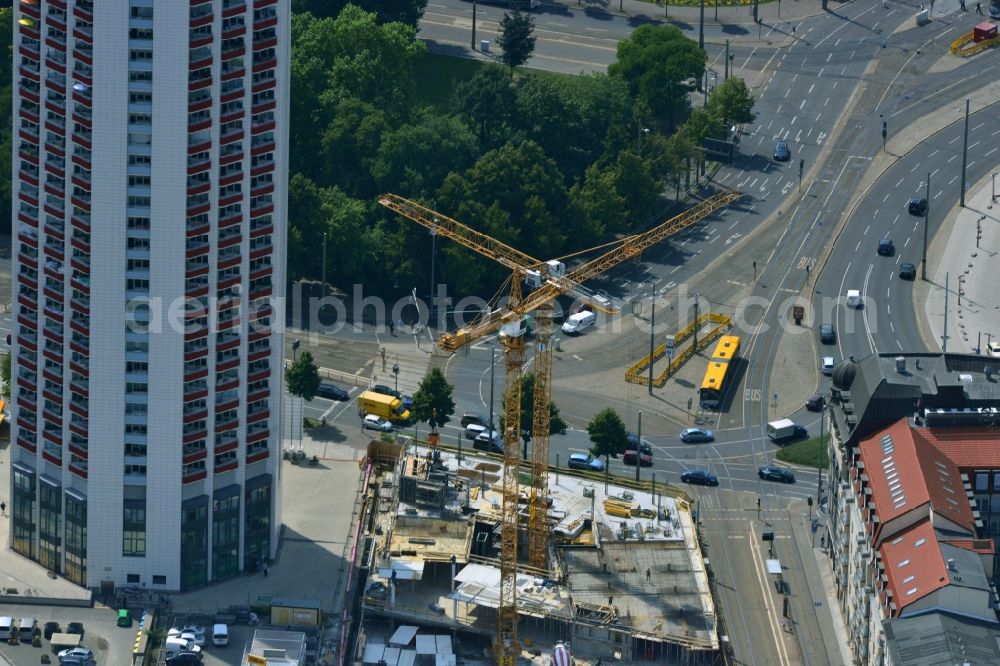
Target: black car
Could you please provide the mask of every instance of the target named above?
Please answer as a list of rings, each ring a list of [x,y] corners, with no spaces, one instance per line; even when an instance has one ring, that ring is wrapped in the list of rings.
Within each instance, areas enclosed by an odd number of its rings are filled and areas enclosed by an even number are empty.
[[[911,215],[920,216],[924,216],[927,210],[927,202],[926,198],[914,196],[908,201],[908,211]]]
[[[70,622],[67,626],[66,633],[71,634],[77,634],[82,636],[84,633],[84,627],[83,623],[79,622]]]
[[[398,391],[384,385],[374,385],[369,390],[375,393],[377,393],[391,396],[395,398],[401,398],[402,394]]]
[[[795,483],[795,478],[794,473],[790,469],[783,467],[770,465],[758,468],[758,475],[760,479],[765,480],[777,481],[787,483]]]
[[[319,387],[318,394],[321,397],[333,400],[341,401],[345,401],[349,400],[349,395],[347,391],[329,382],[321,382]]]
[[[834,344],[836,341],[836,335],[835,330],[832,324],[821,324],[819,331],[819,335],[821,343],[828,344]]]
[[[461,418],[461,424],[462,428],[472,425],[488,426],[488,418],[481,414],[476,412],[465,412]]]
[[[180,652],[166,659],[166,663],[170,666],[200,666],[201,662],[201,658],[197,653],[191,652]]]
[[[49,640],[54,633],[63,633],[60,625],[58,622],[50,621],[45,623],[43,633],[45,639]]]
[[[880,255],[889,256],[893,256],[895,249],[893,243],[890,239],[883,239],[879,241],[877,253]]]
[[[790,151],[787,142],[782,140],[780,140],[775,142],[774,155],[774,159],[777,161],[789,161],[790,157]]]
[[[704,470],[698,469],[692,469],[682,473],[680,478],[682,482],[691,484],[713,486],[718,485],[718,478],[716,475]]]
[[[805,402],[805,407],[807,410],[817,412],[822,410],[824,405],[825,399],[823,394],[818,393],[813,395]]]
[[[915,279],[916,274],[915,265],[911,263],[901,263],[899,270],[899,277],[903,279],[908,279],[910,280]]]

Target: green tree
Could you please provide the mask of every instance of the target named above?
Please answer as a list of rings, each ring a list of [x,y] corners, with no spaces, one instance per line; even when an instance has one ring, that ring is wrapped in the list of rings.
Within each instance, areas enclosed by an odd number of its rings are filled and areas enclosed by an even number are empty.
[[[4,356],[0,370],[0,376],[2,376],[3,385],[2,390],[2,394],[4,398],[9,398],[11,394],[11,389],[10,385],[11,381],[11,354],[9,353]]]
[[[754,121],[756,116],[752,111],[754,106],[754,100],[744,81],[737,78],[730,78],[715,88],[709,96],[707,106],[708,112],[719,120],[724,128],[728,129],[734,124],[750,123]]]
[[[628,434],[624,422],[614,409],[609,407],[604,409],[594,416],[586,428],[593,446],[590,451],[595,457],[604,456],[607,464],[609,457],[615,457],[626,450],[628,443]]]
[[[610,171],[612,175],[615,189],[620,198],[626,202],[628,216],[632,223],[641,223],[658,210],[658,196],[660,188],[652,174],[648,163],[631,151],[626,150],[619,153],[618,158]],[[626,220],[620,220],[619,225],[623,224]],[[619,227],[616,231],[625,229]]]
[[[509,67],[512,76],[514,68],[525,64],[533,52],[536,39],[533,35],[534,25],[534,19],[530,15],[522,14],[516,7],[513,12],[505,13],[499,22],[500,31],[497,42],[503,51],[500,60]]]
[[[425,375],[413,397],[413,415],[416,420],[426,422],[435,430],[440,426],[446,424],[454,413],[455,405],[452,398],[453,386],[448,382],[440,369],[434,367]]]
[[[483,147],[494,148],[506,142],[516,103],[516,91],[507,73],[498,65],[487,65],[479,70],[469,81],[458,84],[453,93],[454,107],[464,116],[469,127],[473,129]]]
[[[527,372],[522,375],[521,381],[520,420],[519,437],[524,431],[531,432],[533,423],[534,395],[534,373]],[[567,425],[560,415],[559,407],[550,400],[550,434],[565,434]],[[504,429],[504,418],[501,413],[500,419],[501,429]]]
[[[371,175],[381,191],[392,191],[411,198],[429,198],[441,184],[449,172],[466,170],[474,163],[479,154],[477,139],[470,129],[456,116],[444,116],[426,110],[413,122],[385,132],[382,136],[376,158],[372,164]]]
[[[338,101],[330,122],[320,138],[321,162],[313,152],[312,159],[314,164],[323,164],[323,174],[316,177],[324,185],[336,185],[360,198],[369,200],[378,194],[369,172],[375,160],[383,135],[391,126],[387,116],[373,104],[354,97],[349,97]]]
[[[569,201],[576,221],[577,239],[582,248],[599,242],[608,236],[610,231],[623,229],[628,218],[628,209],[626,200],[620,195],[616,187],[615,174],[594,164],[587,168],[583,182],[574,185],[569,194]]]
[[[704,71],[706,60],[705,52],[692,40],[688,38],[675,26],[646,24],[636,29],[628,39],[619,42],[616,62],[609,66],[609,75],[626,80],[633,99],[651,113],[662,128],[672,130],[686,115],[689,110],[688,94],[693,88],[691,81],[699,81]]]
[[[466,172],[449,174],[438,193],[437,202],[443,212],[502,241],[540,257],[561,256],[572,222],[567,216],[568,195],[562,174],[553,160],[533,141],[525,141],[516,145],[509,143],[485,154]],[[494,271],[491,275],[498,276],[506,271]]]
[[[376,12],[380,23],[397,21],[416,27],[426,8],[427,0],[292,0],[292,10],[299,13],[308,12],[317,17],[336,17],[346,4],[351,3],[369,11]]]
[[[307,349],[298,354],[297,358],[291,365],[286,368],[285,377],[287,392],[308,401],[317,394],[321,382],[317,367],[311,354]]]

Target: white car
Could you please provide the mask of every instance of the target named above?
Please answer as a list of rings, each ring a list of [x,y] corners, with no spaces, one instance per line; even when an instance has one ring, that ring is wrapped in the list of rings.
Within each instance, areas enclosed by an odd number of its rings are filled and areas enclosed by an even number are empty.
[[[367,414],[362,421],[362,430],[365,430],[369,429],[384,432],[389,432],[393,430],[392,422],[373,414]]]
[[[829,356],[823,356],[821,364],[821,370],[824,375],[832,375],[835,363],[834,358]]]
[[[989,356],[994,357],[1000,357],[1000,342],[996,341],[990,341],[987,346],[987,352]]]
[[[80,646],[59,651],[57,655],[60,661],[67,658],[76,658],[84,661],[93,659],[93,653],[90,649]]]
[[[205,627],[194,625],[186,625],[180,628],[174,627],[170,628],[168,632],[168,637],[179,636],[186,633],[193,634],[200,638],[204,639],[206,632]]]

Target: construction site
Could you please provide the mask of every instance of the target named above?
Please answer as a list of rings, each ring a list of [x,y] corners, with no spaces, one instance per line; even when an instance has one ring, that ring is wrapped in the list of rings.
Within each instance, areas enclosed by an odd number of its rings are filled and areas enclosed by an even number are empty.
[[[433,428],[424,447],[405,437],[370,443],[368,460],[367,539],[363,556],[361,664],[367,653],[376,666],[415,663],[419,655],[408,648],[412,624],[433,631],[445,627],[466,641],[457,645],[464,664],[482,658],[499,666],[515,666],[527,657],[546,663],[568,660],[570,644],[580,663],[655,661],[689,664],[715,663],[720,650],[716,614],[697,531],[686,496],[667,487],[611,485],[609,475],[570,475],[550,465],[549,447],[554,298],[570,293],[592,310],[619,315],[618,304],[586,290],[582,285],[741,198],[740,191],[723,189],[647,231],[589,250],[598,256],[584,261],[577,256],[542,261],[445,215],[399,195],[385,194],[378,203],[395,213],[512,271],[506,303],[494,300],[474,323],[439,337],[438,347],[450,353],[496,332],[503,347],[504,381],[500,457],[452,455],[439,447],[439,435]],[[535,320],[531,416],[522,421],[521,389],[526,357],[525,317]],[[522,431],[531,437],[531,452],[522,459],[519,442]],[[434,654],[434,662],[449,661],[455,652]],[[408,627],[401,638],[394,625],[399,621]],[[700,322],[690,331],[694,350]],[[651,377],[656,350],[647,359]],[[576,257],[575,267],[568,271],[565,261]]]
[[[551,528],[546,569],[528,565],[527,548],[519,549],[515,589],[519,650],[517,660],[539,659],[545,664],[559,640],[570,645],[578,665],[603,661],[715,664],[719,651],[715,609],[688,499],[676,489],[662,486],[644,492],[608,483],[603,476],[553,470],[549,477],[548,522]],[[496,458],[470,456],[415,446],[405,437],[395,442],[371,442],[370,459],[373,465],[363,599],[363,646],[378,645],[400,625],[416,625],[430,631],[450,630],[456,638],[457,653],[465,652],[465,663],[492,663],[490,640],[496,635],[501,594],[501,494],[497,491],[502,467]],[[518,494],[521,533],[528,522],[527,482]]]

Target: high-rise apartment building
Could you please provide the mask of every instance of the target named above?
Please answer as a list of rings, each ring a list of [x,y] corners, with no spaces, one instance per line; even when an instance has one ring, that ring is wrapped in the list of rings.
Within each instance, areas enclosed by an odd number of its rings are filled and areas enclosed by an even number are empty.
[[[14,193],[10,542],[12,549],[82,586],[141,584],[150,589],[187,589],[230,577],[275,555],[280,524],[280,467],[281,313],[276,303],[284,286],[289,44],[289,0],[21,0],[15,2]]]

